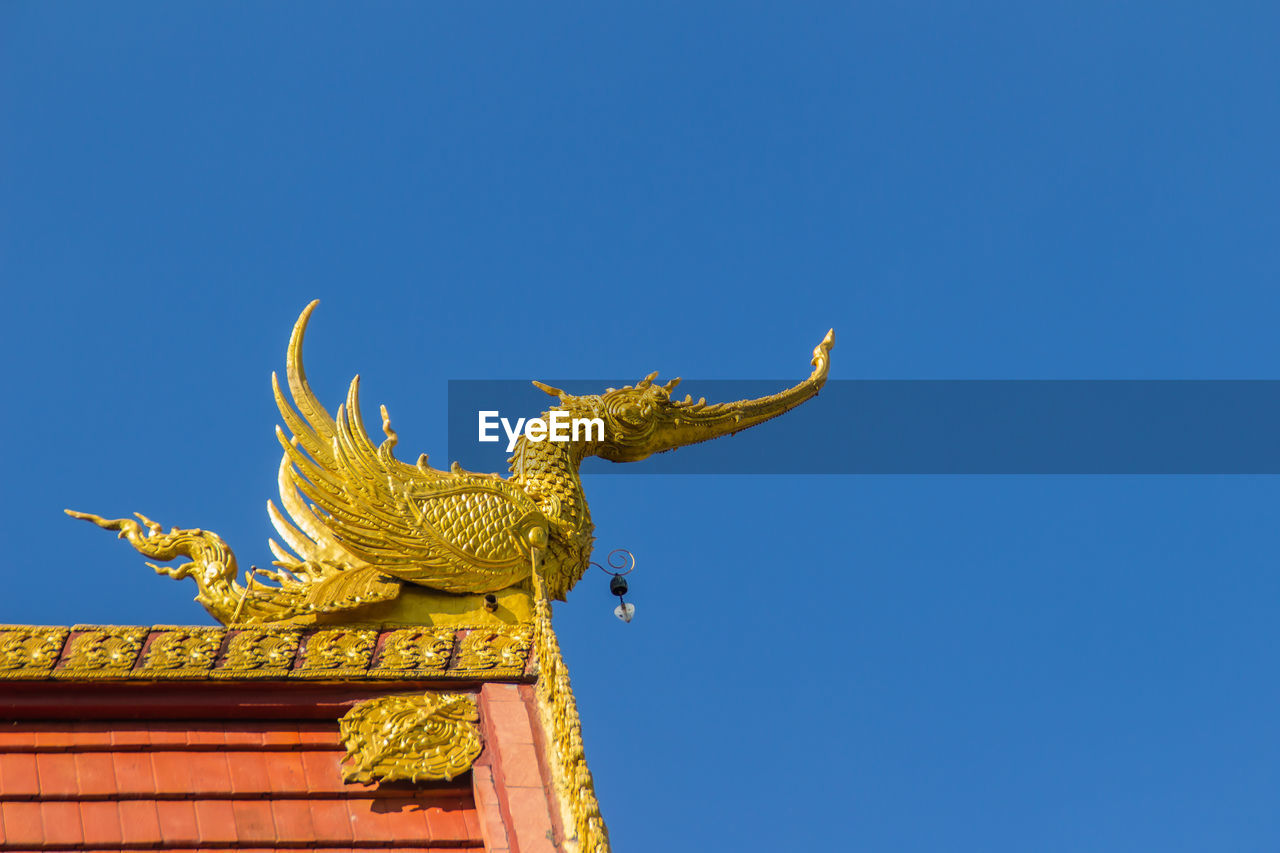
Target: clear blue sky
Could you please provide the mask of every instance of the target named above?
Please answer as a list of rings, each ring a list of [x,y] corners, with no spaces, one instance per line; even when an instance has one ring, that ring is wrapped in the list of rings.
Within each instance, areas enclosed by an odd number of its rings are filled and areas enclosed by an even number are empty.
[[[424,450],[443,462],[446,380],[673,373],[711,378],[799,378],[821,333],[837,328],[832,376],[843,378],[1280,378],[1278,30],[1274,3],[646,4],[625,11],[592,4],[7,3],[0,6],[0,271],[4,287],[3,622],[205,622],[190,585],[156,577],[126,545],[61,515],[64,506],[218,530],[247,562],[263,562],[277,457],[268,374],[282,365],[288,328],[305,302],[318,297],[307,362],[320,395],[335,405],[353,372],[365,376],[365,405],[389,404],[407,457]],[[1076,851],[1273,851],[1280,848],[1280,692],[1276,681],[1280,483],[1274,477],[595,477],[587,484],[602,546],[634,549],[636,622],[616,622],[604,575],[587,578],[556,614],[584,717],[588,753],[618,853],[655,850]],[[842,442],[834,421],[813,441]]]

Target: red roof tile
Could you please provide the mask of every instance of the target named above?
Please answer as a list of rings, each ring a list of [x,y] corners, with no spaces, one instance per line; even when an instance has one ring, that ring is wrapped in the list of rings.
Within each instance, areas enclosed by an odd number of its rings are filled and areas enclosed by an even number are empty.
[[[347,846],[334,847],[326,846],[317,847],[313,846],[233,847],[210,845],[203,845],[199,848],[170,846],[163,848],[169,853],[351,853],[351,848]],[[478,846],[460,846],[446,843],[442,846],[430,846],[396,845],[393,849],[401,853],[486,853],[485,848]],[[120,853],[119,848],[87,847],[89,848],[76,848],[76,853]],[[5,847],[6,853],[35,853],[48,848],[30,847]],[[377,849],[389,849],[384,844]]]
[[[278,838],[295,838],[311,839],[316,837],[316,829],[312,821],[310,804],[305,800],[293,800],[275,799],[270,802],[271,814]]]
[[[3,726],[5,737],[0,744],[0,848],[33,850],[138,847],[244,848],[259,844],[265,849],[366,846],[429,851],[435,844],[451,851],[483,849],[469,781],[419,787],[348,784],[343,781],[336,723],[301,721],[292,723],[228,720],[190,725],[161,721],[93,724],[20,722]]]
[[[52,753],[43,752],[36,755],[37,771],[41,795],[46,797],[75,796],[78,791],[74,759],[73,755],[63,752]]]
[[[114,763],[117,793],[122,796],[132,796],[152,794],[158,790],[154,776],[152,756],[145,752],[117,752],[110,755]]]
[[[0,820],[4,829],[6,846],[34,845],[42,843],[44,838],[40,804],[31,802],[2,802],[0,806]]]
[[[193,802],[187,800],[156,801],[156,809],[161,838],[168,844],[199,844],[202,838],[198,828]]]
[[[113,755],[105,752],[79,752],[74,755],[74,763],[78,784],[78,792],[83,796],[113,795],[117,790],[115,777]]]
[[[315,838],[331,845],[341,845],[354,839],[350,817],[344,805],[339,800],[338,809],[334,807],[334,801],[313,800],[309,803],[312,821],[316,833]]]
[[[563,832],[548,794],[540,725],[531,686],[484,683],[478,695],[485,747],[473,773],[449,783],[372,785],[345,783],[337,719],[353,704],[374,695],[415,689],[409,684],[324,682],[190,685],[178,682],[18,685],[0,697],[0,849],[5,851],[98,850],[309,851],[319,853],[371,848],[407,851],[497,853],[551,851]]]
[[[110,845],[117,845],[123,842],[118,803],[110,801],[89,801],[80,803],[80,817],[85,838],[95,844]]]
[[[233,805],[227,800],[197,800],[195,804],[197,823],[202,841],[208,843],[233,843],[237,838]]]
[[[38,795],[40,789],[36,769],[36,758],[34,754],[22,753],[0,753],[0,790],[13,797],[25,797]]]
[[[79,804],[75,802],[45,802],[40,804],[44,843],[50,846],[68,846],[79,845],[84,839],[80,817]]]
[[[125,844],[136,845],[154,844],[158,840],[162,840],[155,802],[151,800],[126,800],[118,803],[121,832]],[[89,843],[103,843],[94,838]]]
[[[251,843],[268,844],[277,840],[287,840],[275,838],[275,829],[269,802],[263,799],[232,800],[236,839],[241,842]]]
[[[236,753],[227,755],[226,765],[230,771],[230,788],[234,794],[251,794],[271,791],[272,787],[267,769],[267,754],[260,753]],[[271,758],[275,759],[277,755],[272,753]]]

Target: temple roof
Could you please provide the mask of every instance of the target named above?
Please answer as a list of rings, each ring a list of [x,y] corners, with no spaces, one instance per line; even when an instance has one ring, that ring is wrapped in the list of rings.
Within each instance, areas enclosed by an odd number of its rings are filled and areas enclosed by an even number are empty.
[[[274,850],[391,847],[400,850],[483,850],[484,844],[471,785],[463,779],[405,790],[344,782],[338,768],[344,750],[335,725],[319,721],[198,720],[183,721],[147,719],[134,721],[52,722],[18,721],[0,724],[0,845],[5,849],[127,849],[151,847],[209,849],[251,846]]]
[[[302,850],[509,851],[608,850],[592,790],[565,784],[585,772],[572,698],[553,637],[545,635],[542,659],[531,624],[494,628],[299,628],[260,626],[0,626],[0,850]],[[550,680],[540,684],[538,659]]]

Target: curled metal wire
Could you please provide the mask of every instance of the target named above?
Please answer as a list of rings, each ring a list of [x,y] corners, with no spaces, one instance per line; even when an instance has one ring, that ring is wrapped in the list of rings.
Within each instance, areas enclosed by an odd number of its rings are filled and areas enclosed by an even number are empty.
[[[624,576],[634,570],[636,563],[635,557],[628,549],[618,548],[608,552],[607,561],[611,568],[606,568],[600,564],[593,561],[589,562],[588,566],[594,566],[616,577]],[[628,559],[630,562],[630,566],[622,570],[627,564]]]

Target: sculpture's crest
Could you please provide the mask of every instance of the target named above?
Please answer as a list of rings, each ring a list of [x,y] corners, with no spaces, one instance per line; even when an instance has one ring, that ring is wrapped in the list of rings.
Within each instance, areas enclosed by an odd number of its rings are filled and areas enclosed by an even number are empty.
[[[152,568],[176,578],[193,577],[199,589],[197,600],[221,622],[445,622],[479,616],[513,622],[529,619],[534,597],[562,599],[584,572],[591,552],[593,527],[577,470],[587,455],[624,463],[745,429],[786,412],[817,394],[827,378],[831,333],[814,349],[811,375],[792,388],[765,398],[713,405],[670,397],[680,379],[657,385],[655,372],[635,385],[579,397],[535,382],[573,417],[601,418],[605,424],[603,441],[598,434],[567,442],[517,440],[508,477],[430,467],[424,455],[413,465],[395,459],[397,439],[384,406],[381,410],[384,440],[375,446],[361,421],[357,377],[350,385],[346,402],[331,416],[314,396],[302,367],[302,343],[314,302],[299,317],[288,347],[286,381],[292,405],[273,374],[276,401],[291,436],[277,429],[284,452],[279,474],[280,506],[268,503],[269,514],[282,542],[270,541],[275,569],[253,569],[241,585],[235,555],[217,535],[201,529],[167,531],[146,517],[112,520],[68,510],[70,514],[116,531],[148,558],[165,561],[186,557],[182,565]]]

